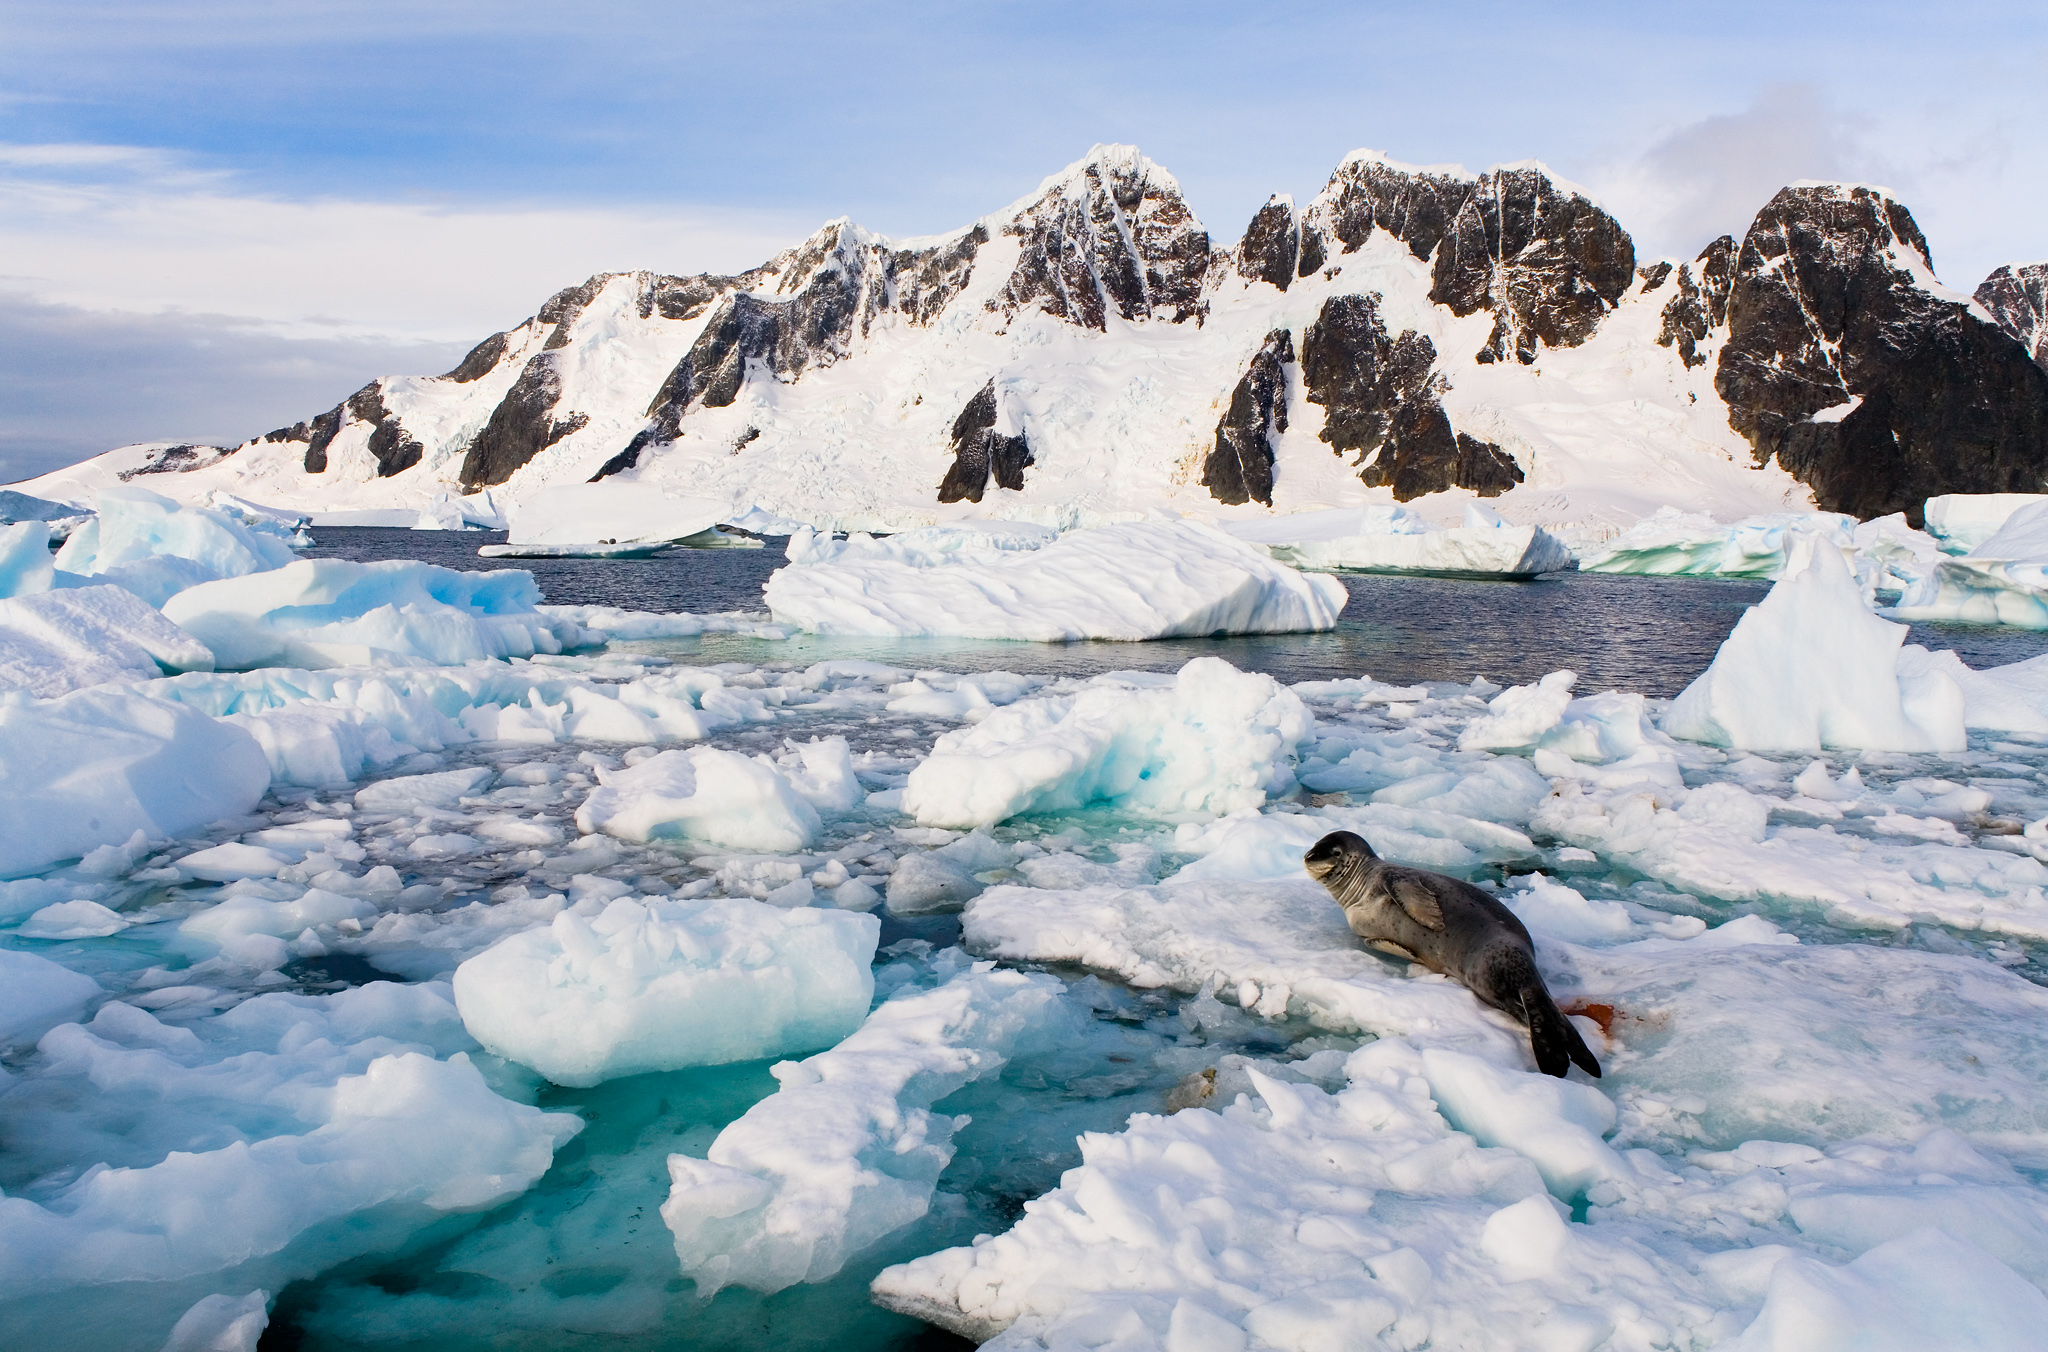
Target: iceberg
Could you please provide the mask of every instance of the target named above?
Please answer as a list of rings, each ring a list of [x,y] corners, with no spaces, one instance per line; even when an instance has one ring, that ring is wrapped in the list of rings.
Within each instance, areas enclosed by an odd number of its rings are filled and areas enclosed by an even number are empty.
[[[465,572],[412,561],[358,563],[337,559],[300,560],[264,573],[200,584],[166,601],[164,615],[212,648],[219,668],[231,670],[277,667],[317,668],[350,665],[452,665],[476,659],[554,654],[582,643],[582,631],[572,623],[549,618],[536,608],[542,596],[530,573],[522,571]]]
[[[1963,557],[1942,559],[1902,595],[1899,604],[1886,613],[1907,621],[1955,621],[2048,630],[2048,498],[2034,498],[2029,495],[1997,495],[2026,499],[1987,537]]]
[[[1925,649],[1902,647],[1908,629],[1872,614],[1840,550],[1824,540],[1803,534],[1792,543],[1783,576],[1759,604],[1747,610],[1708,668],[1679,695],[1663,718],[1663,730],[1672,736],[1741,749],[1783,751],[1853,748],[1898,751],[1960,751],[1967,746],[1964,694],[1954,678],[1924,663]]]
[[[548,926],[509,937],[457,967],[453,992],[467,1029],[485,1048],[531,1067],[557,1084],[588,1086],[619,1076],[788,1055],[831,1045],[859,1028],[873,996],[872,963],[880,929],[876,918],[842,910],[786,909],[741,898],[689,900],[619,898],[588,919],[573,909],[562,911]]]
[[[128,590],[110,584],[0,599],[0,691],[16,690],[47,698],[109,681],[151,680],[167,673],[213,670],[213,652]]]
[[[1295,786],[1294,766],[1314,734],[1314,719],[1299,698],[1264,674],[1241,672],[1220,658],[1196,658],[1169,680],[1099,677],[1076,693],[1029,698],[991,711],[980,722],[943,734],[904,785],[903,808],[925,826],[963,828],[990,825],[1023,813],[1068,810],[1100,803],[1151,815],[1190,813],[1224,814],[1258,806]]]
[[[835,1275],[850,1256],[926,1214],[939,1176],[954,1156],[953,1133],[964,1122],[930,1110],[933,1103],[969,1082],[998,1072],[1010,1058],[1034,1043],[1053,1045],[1069,1023],[1059,1005],[1063,984],[1051,976],[999,970],[984,962],[931,990],[901,995],[884,1003],[840,1045],[800,1062],[782,1062],[773,1068],[781,1088],[722,1131],[702,1159],[676,1153],[668,1159],[672,1187],[660,1214],[672,1232],[682,1270],[707,1298],[729,1283],[768,1293]]]
[[[97,516],[74,530],[53,562],[57,570],[127,588],[158,607],[180,591],[203,582],[240,577],[281,567],[295,559],[291,530],[266,520],[249,526],[239,511],[181,506],[159,495],[129,486],[101,490]]]
[[[793,536],[788,550],[794,562],[771,575],[764,592],[775,619],[821,635],[918,636],[1059,641],[1102,639],[1127,641],[1226,634],[1320,631],[1334,628],[1348,596],[1336,578],[1299,572],[1267,557],[1262,550],[1211,527],[1180,521],[1131,523],[1069,532],[1049,541],[1034,533],[977,531],[952,550],[933,540],[921,541],[917,558],[891,541],[848,540],[843,547],[825,551],[807,530]]]
[[[713,529],[729,509],[726,502],[669,495],[657,488],[614,480],[547,488],[515,502],[509,512],[509,535],[504,545],[483,547],[479,552],[486,557],[630,557],[653,552],[671,544]]]
[[[1463,576],[1469,575],[1526,578],[1571,567],[1571,556],[1566,544],[1539,526],[1512,526],[1473,504],[1468,507],[1464,526],[1437,530],[1408,508],[1382,506],[1309,512],[1266,520],[1231,522],[1222,527],[1235,537],[1265,546],[1276,560],[1300,568]]]
[[[1927,533],[1939,540],[1947,552],[1966,555],[1978,553],[1981,545],[1996,535],[2014,514],[2024,508],[2048,502],[2048,495],[2021,493],[1997,494],[1947,494],[1928,498],[1923,506]]]
[[[0,878],[18,877],[127,839],[138,830],[151,840],[180,836],[218,820],[249,811],[267,791],[271,776],[265,756],[250,734],[189,707],[115,687],[104,687],[37,702],[0,705]]]
[[[576,824],[585,834],[604,833],[635,842],[695,840],[736,849],[787,852],[804,849],[816,839],[821,825],[818,812],[794,784],[774,767],[738,753],[706,747],[663,752],[624,769],[599,771],[599,783],[576,813]]]

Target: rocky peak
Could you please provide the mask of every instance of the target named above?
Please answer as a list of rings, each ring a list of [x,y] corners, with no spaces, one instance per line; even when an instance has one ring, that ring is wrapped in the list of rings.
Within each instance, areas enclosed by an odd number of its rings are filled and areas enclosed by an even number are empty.
[[[1676,349],[1687,368],[1704,365],[1708,357],[1698,349],[1711,333],[1725,324],[1728,295],[1738,247],[1732,236],[1722,236],[1710,243],[1692,263],[1676,265],[1676,292],[1662,310],[1658,344]],[[1644,292],[1657,290],[1671,275],[1674,266],[1665,261],[1654,266],[1654,276],[1644,276]]]
[[[1203,290],[1210,261],[1210,241],[1172,176],[1130,146],[1095,146],[1084,159],[1045,181],[1037,192],[991,220],[1002,233],[1020,239],[1021,257],[990,307],[1010,314],[1029,306],[1085,327],[1104,330],[1109,313],[1129,321],[1202,319],[1206,312]]]
[[[1326,258],[1360,248],[1376,227],[1404,243],[1415,258],[1432,263],[1430,299],[1462,317],[1486,308],[1495,314],[1495,327],[1475,360],[1533,362],[1540,347],[1571,347],[1583,342],[1634,281],[1634,249],[1627,232],[1592,199],[1534,162],[1504,165],[1473,177],[1454,167],[1405,165],[1363,150],[1345,159],[1304,216],[1297,273],[1303,277],[1325,265]]]
[[[2048,262],[2003,266],[1992,272],[1976,290],[1974,298],[1993,318],[2001,328],[2025,347],[2038,365],[2048,369]]]
[[[1714,377],[1735,429],[1749,440],[1760,464],[1772,458],[1813,489],[1821,506],[1867,518],[1904,510],[1915,523],[1924,498],[1943,492],[2041,491],[2048,486],[2048,376],[2019,343],[1936,282],[1925,240],[1906,208],[1883,189],[1843,184],[1798,184],[1780,191],[1756,217],[1735,256],[1726,305],[1727,336]]]
[[[1235,258],[1239,274],[1248,280],[1267,282],[1284,292],[1295,277],[1300,254],[1301,232],[1293,200],[1290,196],[1274,196],[1255,214],[1236,251]]]

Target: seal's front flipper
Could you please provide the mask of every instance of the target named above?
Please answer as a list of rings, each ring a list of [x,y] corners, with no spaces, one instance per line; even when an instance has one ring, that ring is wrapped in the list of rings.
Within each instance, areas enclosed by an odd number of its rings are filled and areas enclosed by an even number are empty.
[[[1544,1073],[1562,1079],[1571,1064],[1576,1064],[1591,1077],[1600,1078],[1601,1070],[1598,1062],[1570,1020],[1559,1011],[1545,988],[1537,984],[1522,992],[1533,1052],[1539,1068]]]

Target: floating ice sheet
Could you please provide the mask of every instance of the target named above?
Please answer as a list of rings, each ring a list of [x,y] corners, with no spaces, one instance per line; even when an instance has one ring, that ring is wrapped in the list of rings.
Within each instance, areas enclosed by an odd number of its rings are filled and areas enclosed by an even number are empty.
[[[541,596],[529,573],[511,570],[475,574],[400,559],[366,564],[337,559],[301,560],[270,572],[197,586],[166,603],[165,615],[208,645],[222,668],[241,670],[270,666],[325,667],[348,665],[452,665],[476,659],[556,653],[583,640],[575,625],[547,618],[535,608]]]
[[[961,637],[1053,641],[1085,639],[1137,640],[1229,634],[1318,631],[1333,628],[1346,601],[1345,589],[1334,578],[1299,573],[1219,530],[1186,522],[1149,522],[1071,532],[1037,548],[1000,550],[989,560],[979,548],[940,552],[931,559],[849,557],[780,569],[767,583],[766,598],[776,619],[818,634]],[[805,536],[792,539],[792,558],[807,557]]]

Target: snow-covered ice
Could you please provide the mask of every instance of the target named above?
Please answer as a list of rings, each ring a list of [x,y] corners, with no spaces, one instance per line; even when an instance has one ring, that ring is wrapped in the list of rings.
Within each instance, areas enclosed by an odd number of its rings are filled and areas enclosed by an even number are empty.
[[[0,878],[19,877],[128,839],[136,830],[153,839],[176,836],[249,810],[269,787],[270,773],[261,750],[247,733],[187,707],[113,686],[32,702],[0,705]]]
[[[1036,547],[988,546],[983,532],[952,551],[930,543],[912,560],[886,540],[824,554],[801,534],[791,539],[791,560],[817,555],[819,562],[794,563],[770,576],[765,597],[776,620],[825,635],[940,636],[1046,641],[1102,639],[1130,641],[1225,634],[1306,632],[1334,628],[1347,596],[1333,577],[1297,572],[1220,530],[1189,522],[1144,522],[1067,532],[1048,542],[1026,537]]]
[[[1826,548],[1757,610],[1801,644],[1807,686],[1881,648],[1896,683],[1938,677],[1956,689],[1962,741],[1937,749],[1763,751],[1675,736],[1674,705],[1560,673],[1516,688],[1338,679],[1288,686],[1205,657],[1170,675],[957,674],[869,660],[696,667],[622,651],[421,665],[194,672],[0,706],[0,733],[66,763],[84,788],[0,745],[30,816],[0,839],[28,857],[0,887],[0,1013],[17,1024],[0,1083],[0,1251],[0,1342],[57,1327],[56,1347],[160,1349],[186,1314],[255,1329],[269,1292],[295,1291],[271,1317],[311,1344],[721,1336],[771,1317],[854,1333],[861,1288],[996,1346],[1497,1346],[1504,1327],[1541,1346],[1786,1348],[1816,1325],[1918,1346],[1954,1326],[1989,1348],[2037,1326],[2048,1242],[2040,1030],[2048,1013],[2048,671],[2041,660],[1981,671],[1898,643],[1838,548]],[[1458,986],[1362,949],[1299,858],[1336,828],[1494,891],[1532,930],[1541,968],[1607,1067],[1599,1083],[1535,1075],[1523,1031]],[[108,784],[143,790],[133,811],[105,817]],[[542,1176],[577,1119],[586,1143]],[[582,608],[549,622],[602,630]]]
[[[451,665],[475,659],[557,653],[582,641],[574,624],[549,618],[536,609],[541,595],[530,574],[522,571],[463,572],[410,561],[358,563],[337,558],[296,561],[268,572],[198,585],[166,601],[164,615],[211,647],[220,668],[240,670],[271,666],[315,668],[348,665]]]
[[[54,558],[56,570],[125,587],[157,606],[180,591],[203,582],[246,575],[281,567],[294,559],[291,531],[268,522],[249,527],[239,514],[212,508],[182,506],[158,494],[126,486],[106,488],[97,497],[98,514],[74,531]]]
[[[124,587],[97,585],[0,599],[0,691],[15,690],[45,698],[112,681],[148,680],[167,673],[212,670],[216,662],[212,650]]]
[[[682,901],[620,897],[588,920],[572,909],[559,913],[549,926],[508,937],[457,968],[454,995],[469,1032],[488,1049],[529,1066],[556,1083],[587,1086],[618,1076],[779,1056],[833,1045],[860,1025],[873,993],[872,964],[879,930],[875,918],[837,910],[786,909],[744,899]]]
[[[926,826],[968,827],[993,823],[1024,813],[1107,803],[1148,813],[1227,812],[1255,805],[1294,786],[1293,765],[1312,731],[1313,719],[1297,697],[1266,676],[1238,671],[1218,658],[1197,658],[1170,679],[1102,677],[1075,694],[1044,696],[1012,704],[939,739],[930,756],[913,771],[904,790],[903,808]]]
[[[464,1049],[470,1047],[445,986],[375,983],[321,998],[282,993],[259,996],[193,1028],[165,1022],[132,1002],[104,1003],[88,1023],[65,1023],[42,1037],[37,1062],[11,1086],[6,1107],[15,1177],[33,1177],[75,1160],[70,1183],[0,1198],[0,1325],[10,1345],[89,1348],[136,1345],[132,1322],[158,1319],[156,1342],[214,1281],[238,1291],[285,1282],[386,1242],[391,1231],[365,1213],[430,1215],[485,1207],[528,1186],[580,1125],[574,1117],[542,1112],[494,1094]]]
[[[577,811],[577,826],[585,832],[603,832],[633,841],[694,840],[741,849],[791,853],[813,843],[821,826],[817,810],[786,776],[773,767],[734,752],[707,747],[668,751],[621,770],[600,772],[600,785]]]

